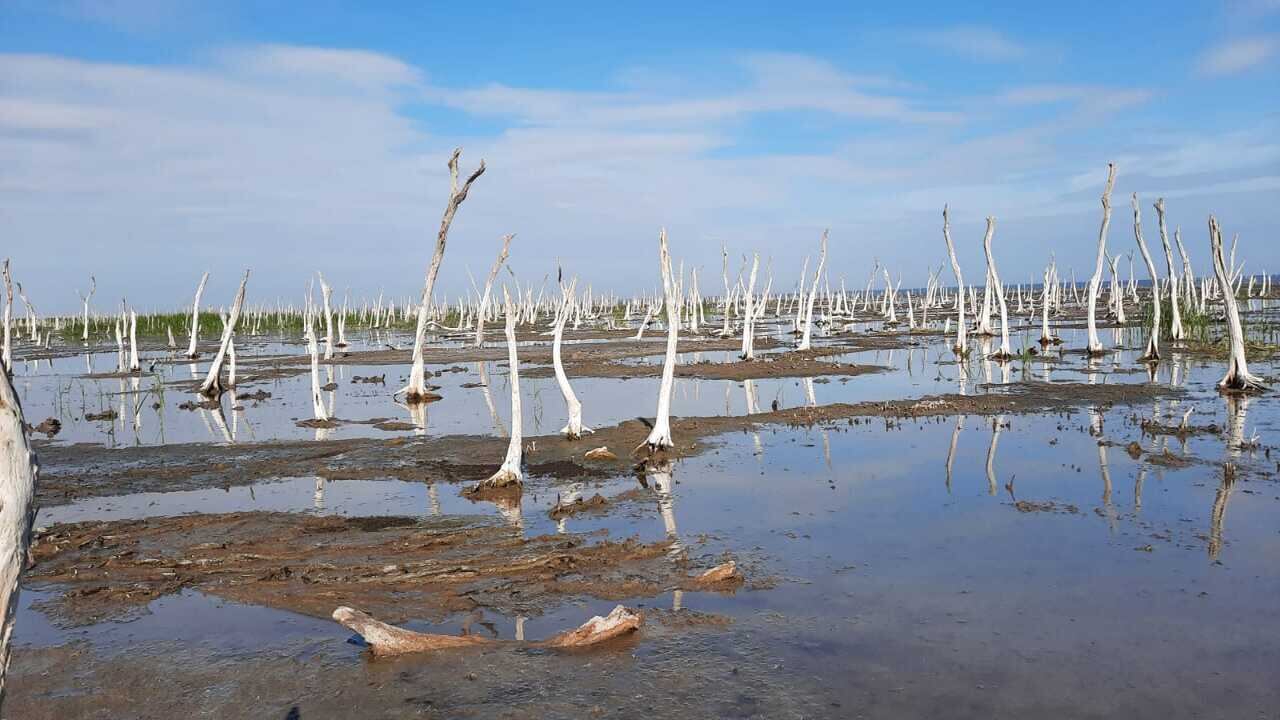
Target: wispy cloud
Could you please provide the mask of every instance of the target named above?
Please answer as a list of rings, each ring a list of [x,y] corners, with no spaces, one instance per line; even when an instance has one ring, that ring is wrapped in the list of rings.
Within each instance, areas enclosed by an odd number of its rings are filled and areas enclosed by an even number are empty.
[[[731,83],[664,87],[660,79],[588,92],[491,84],[439,88],[425,69],[370,51],[267,45],[216,52],[210,64],[158,66],[92,62],[47,55],[0,55],[0,210],[13,237],[40,239],[15,247],[16,259],[52,278],[115,267],[122,282],[143,283],[119,263],[119,248],[206,270],[232,283],[237,269],[252,263],[260,298],[295,293],[299,261],[376,287],[403,290],[420,282],[423,235],[436,223],[447,180],[444,161],[454,144],[465,145],[464,165],[486,158],[489,169],[459,215],[441,292],[466,291],[464,266],[486,267],[499,235],[513,231],[538,252],[517,257],[525,281],[552,270],[558,253],[613,287],[649,286],[655,277],[637,244],[665,224],[691,265],[717,265],[720,238],[784,259],[794,255],[795,242],[831,226],[849,260],[874,254],[911,271],[936,250],[937,210],[950,200],[959,236],[965,212],[978,224],[986,213],[1000,216],[1003,237],[1018,237],[1020,218],[1093,210],[1105,160],[1132,140],[1109,129],[1107,142],[1079,141],[1104,113],[1148,98],[1148,89],[1068,84],[1021,85],[996,96],[931,100],[929,87],[905,87],[806,55],[754,54],[733,59],[745,72]],[[1253,134],[1161,139],[1141,134],[1146,151],[1123,158],[1126,178],[1144,167],[1155,185],[1193,197],[1202,188],[1243,193],[1274,186],[1279,153],[1265,128]],[[836,120],[821,150],[784,151],[753,134],[756,118],[795,135],[814,115]],[[160,299],[186,294],[190,278],[150,273],[145,288]],[[1042,243],[1076,230],[1070,222],[1026,234],[1037,242],[1015,245],[1039,262]],[[1073,198],[1071,178],[1087,170],[1087,197]],[[441,115],[463,128],[443,137],[432,132]],[[469,132],[465,117],[499,118]],[[1000,128],[985,124],[994,107]]]
[[[1240,73],[1265,63],[1280,50],[1280,39],[1270,34],[1233,39],[1215,47],[1202,54],[1197,63],[1197,69],[1201,74],[1211,76],[1222,76]]]
[[[1029,49],[1024,45],[1014,40],[995,28],[977,25],[960,25],[951,27],[911,33],[915,40],[921,44],[971,60],[983,62],[1007,62],[1021,59],[1029,55]]]

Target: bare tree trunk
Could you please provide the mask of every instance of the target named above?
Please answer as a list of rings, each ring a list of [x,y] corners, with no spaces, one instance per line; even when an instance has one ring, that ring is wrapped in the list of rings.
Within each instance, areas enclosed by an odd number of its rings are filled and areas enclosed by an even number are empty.
[[[1124,311],[1124,295],[1125,291],[1119,278],[1118,269],[1118,265],[1119,255],[1109,255],[1108,261],[1110,266],[1112,279],[1111,284],[1110,297],[1111,313],[1119,324],[1126,324],[1126,317]]]
[[[325,280],[322,273],[317,272],[321,290],[325,325],[326,335],[326,346],[324,356],[325,361],[333,359],[333,352],[335,344],[332,307],[331,303],[332,289]],[[314,341],[314,333],[312,333],[312,338]]]
[[[475,340],[475,346],[480,348],[483,344],[483,336],[484,324],[490,301],[492,286],[501,267],[508,257],[510,244],[515,234],[508,234],[503,237],[502,247],[487,277],[477,316]]]
[[[952,240],[949,231],[949,221],[948,206],[944,204],[943,215],[943,233],[954,275],[956,279],[958,291],[957,298],[957,340],[954,349],[957,354],[964,355],[968,352],[966,333],[965,306],[965,287],[960,267]]]
[[[566,289],[562,285],[562,300],[555,320],[553,346],[553,365],[556,378],[567,407],[568,423],[560,431],[567,439],[574,440],[579,439],[582,434],[593,432],[591,428],[582,425],[582,411],[581,404],[569,383],[562,361],[562,338],[565,327],[570,315],[570,307],[573,300],[577,282],[575,278]]]
[[[828,231],[824,230],[820,245],[820,255],[811,290],[806,298],[805,315],[802,331],[802,338],[796,350],[809,350],[812,331],[812,316],[819,283],[824,269],[827,247]]]
[[[486,170],[483,159],[477,168],[460,187],[458,183],[458,164],[461,148],[456,148],[448,163],[451,179],[451,190],[442,219],[433,256],[427,272],[418,313],[409,384],[396,393],[405,393],[405,402],[409,404],[424,402],[430,397],[426,387],[424,353],[425,335],[428,323],[429,307],[435,282],[446,247],[448,231],[458,208],[466,198],[472,183]]]
[[[743,334],[741,358],[747,360],[754,360],[754,351],[753,347],[755,310],[753,306],[754,298],[754,287],[757,275],[759,255],[754,252],[748,284],[744,298],[745,304],[743,319]]]
[[[510,295],[504,286],[503,290],[506,327],[505,332],[508,345],[509,379],[511,394],[511,432],[507,452],[503,463],[497,472],[481,484],[482,487],[503,487],[522,484],[522,412],[519,379],[519,364],[515,331],[518,314],[510,299]]]
[[[1096,305],[1101,283],[1104,259],[1106,255],[1106,241],[1112,210],[1110,200],[1114,185],[1116,170],[1114,163],[1108,163],[1108,176],[1102,197],[1103,216],[1099,232],[1098,249],[1094,273],[1090,280],[1088,288],[1087,325],[1088,331],[1088,341],[1087,350],[1089,354],[1095,355],[1103,353],[1103,347],[1097,333],[1096,314]]]
[[[311,392],[313,404],[313,411],[314,419],[320,421],[326,421],[330,419],[323,402],[319,372],[319,355],[314,325],[314,318],[312,312],[306,312],[305,317],[305,335],[307,342],[311,365]]]
[[[137,316],[136,311],[130,310],[129,325],[130,352],[129,367],[130,372],[139,372],[141,371],[137,340]]]
[[[1043,278],[1042,295],[1042,334],[1039,342],[1043,347],[1052,344],[1055,339],[1050,330],[1049,317],[1050,307],[1053,301],[1054,290],[1056,285],[1056,263],[1052,260],[1046,267]]]
[[[89,292],[85,295],[81,296],[83,307],[83,327],[82,340],[87,346],[89,338],[89,303],[93,295],[96,291],[96,278],[91,274],[91,282]]]
[[[1230,348],[1227,373],[1218,385],[1220,390],[1235,391],[1249,391],[1263,388],[1261,379],[1251,374],[1247,366],[1244,335],[1235,295],[1224,259],[1220,227],[1214,217],[1210,215],[1209,224],[1211,257],[1221,293],[1227,320]]]
[[[1007,306],[1003,288],[998,274],[991,247],[991,242],[995,226],[995,217],[988,217],[986,231],[984,237],[984,250],[987,262],[990,285],[994,286],[994,290],[1000,311],[1001,319],[1001,346],[999,351],[993,355],[991,359],[1004,360],[1012,358],[1009,340],[1008,315]]]
[[[229,318],[223,330],[221,345],[211,365],[209,372],[200,388],[200,394],[209,399],[218,399],[226,389],[221,380],[221,371],[242,309],[249,272],[247,269],[234,300]]]
[[[1142,234],[1140,207],[1136,192],[1131,195],[1131,203],[1134,215],[1134,233],[1136,242],[1149,272],[1151,279],[1151,298],[1153,306],[1152,321],[1149,338],[1145,353],[1140,359],[1149,362],[1156,362],[1160,360],[1159,345],[1159,336],[1161,328],[1161,304],[1160,299],[1161,293],[1158,275]]]
[[[1178,341],[1184,339],[1185,335],[1181,320],[1179,290],[1179,279],[1174,265],[1171,245],[1169,241],[1165,219],[1165,208],[1163,198],[1159,198],[1154,205],[1158,218],[1158,225],[1170,281],[1169,291],[1171,303],[1171,340]]]
[[[200,302],[209,274],[207,270],[203,275],[197,287],[193,304],[191,328],[189,344],[186,357],[190,359],[194,359],[198,357],[197,345],[198,339]]]
[[[666,232],[663,228],[660,232],[659,245],[660,265],[662,276],[667,316],[668,333],[667,344],[654,425],[646,440],[640,447],[647,446],[650,452],[675,446],[671,436],[670,419],[670,404],[673,385],[679,323],[678,292],[672,270]]]
[[[13,629],[16,619],[21,576],[26,566],[36,508],[34,497],[39,470],[36,456],[31,446],[27,428],[16,392],[7,374],[0,371],[0,606],[4,612],[3,623],[0,627],[0,706],[3,702],[7,669],[9,664]]]

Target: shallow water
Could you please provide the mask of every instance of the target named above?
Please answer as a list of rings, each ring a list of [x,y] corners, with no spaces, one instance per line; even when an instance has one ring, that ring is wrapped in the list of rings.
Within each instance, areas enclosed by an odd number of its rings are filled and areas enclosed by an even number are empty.
[[[671,470],[583,483],[532,478],[516,509],[464,499],[458,485],[384,480],[274,479],[249,486],[84,499],[40,511],[36,524],[253,510],[354,515],[484,515],[517,527],[526,535],[606,530],[611,537],[672,538],[703,568],[734,556],[751,580],[770,580],[729,595],[672,591],[626,604],[724,615],[730,625],[647,630],[623,650],[565,656],[501,649],[452,657],[368,663],[340,625],[286,611],[240,605],[190,591],[154,601],[145,615],[73,629],[57,628],[36,608],[44,593],[25,591],[15,634],[17,675],[9,699],[22,707],[24,656],[77,642],[105,661],[211,664],[226,673],[224,697],[207,697],[208,707],[268,718],[301,707],[301,717],[345,716],[352,708],[323,703],[356,696],[368,716],[397,716],[425,697],[441,715],[568,717],[650,714],[677,717],[1269,717],[1280,704],[1280,493],[1269,449],[1275,445],[1279,404],[1272,394],[1229,403],[1213,389],[1223,367],[1170,352],[1153,381],[1182,388],[1186,396],[1135,407],[1098,408],[1050,414],[843,422],[805,428],[772,427],[711,438],[716,450],[675,463]],[[1127,348],[1091,362],[1079,356],[999,364],[973,360],[961,370],[935,337],[914,349],[851,352],[828,360],[885,366],[887,373],[821,380],[677,381],[673,409],[677,415],[741,414],[754,408],[894,399],[939,393],[995,391],[984,386],[1024,379],[1099,383],[1152,381]],[[487,363],[491,412],[473,364],[435,379],[445,399],[427,407],[426,434],[501,434],[509,422],[505,367]],[[237,419],[236,441],[317,437],[288,419],[306,415],[310,379],[303,374],[260,386],[274,396]],[[588,425],[652,414],[657,379],[574,379]],[[339,418],[410,417],[388,398],[398,367],[338,367],[334,405]],[[616,604],[594,600],[566,603],[534,618],[487,613],[470,629],[502,639],[548,637]],[[228,441],[218,427],[202,428],[199,413],[172,409],[163,409],[164,436],[150,435],[162,415],[144,415],[140,434],[117,421],[114,442]],[[554,432],[563,422],[555,380],[523,380],[527,434]],[[620,494],[638,487],[645,492],[608,510],[554,521],[546,513],[562,497]],[[277,680],[281,694],[260,696],[256,715],[234,705],[237,689],[284,657],[291,663]],[[25,404],[53,408],[46,389],[64,377],[56,360],[51,374],[18,373]],[[1185,438],[1144,436],[1142,419],[1177,425],[1189,407],[1191,425],[1221,428]],[[95,424],[67,424],[57,442],[106,442]],[[457,634],[468,619],[458,615],[437,623],[409,622],[416,629]],[[363,424],[334,428],[327,437],[388,436]],[[350,376],[384,373],[388,386],[351,385]],[[1224,483],[1224,460],[1241,468],[1235,483]],[[1276,361],[1261,361],[1253,372],[1275,377]],[[1186,464],[1153,462],[1165,451]],[[1125,450],[1132,441],[1146,454],[1136,460]]]

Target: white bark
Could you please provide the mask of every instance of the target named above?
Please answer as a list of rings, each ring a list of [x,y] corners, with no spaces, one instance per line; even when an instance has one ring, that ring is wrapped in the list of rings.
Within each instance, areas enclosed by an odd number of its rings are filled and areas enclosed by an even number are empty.
[[[1094,274],[1089,281],[1087,313],[1088,342],[1087,351],[1091,354],[1099,354],[1103,352],[1103,346],[1097,335],[1096,306],[1102,277],[1103,263],[1106,253],[1106,241],[1112,210],[1110,200],[1115,181],[1116,169],[1114,163],[1108,163],[1108,176],[1101,199],[1103,215],[1099,233],[1098,248]]]
[[[1169,241],[1165,219],[1165,208],[1163,198],[1159,198],[1154,205],[1158,218],[1158,225],[1170,281],[1169,292],[1171,303],[1171,340],[1178,341],[1184,339],[1185,335],[1181,320],[1179,290],[1179,280],[1173,260],[1172,249]]]
[[[26,566],[35,512],[34,496],[39,470],[36,456],[33,451],[17,394],[6,372],[0,372],[0,606],[3,610],[3,623],[0,627],[0,704],[3,703],[6,673],[9,664],[12,634],[17,615],[20,580]]]
[[[515,330],[517,313],[504,286],[504,306],[506,317],[505,333],[508,345],[509,373],[509,381],[511,393],[511,434],[506,455],[500,469],[483,484],[490,487],[502,487],[522,484],[522,413],[518,369],[519,365]]]
[[[957,340],[954,349],[957,354],[963,355],[968,353],[966,333],[965,306],[965,286],[954,246],[949,233],[949,221],[948,206],[944,204],[943,215],[943,234],[958,289],[956,306],[957,310]]]
[[[200,394],[211,399],[218,399],[225,390],[220,374],[242,309],[249,272],[247,269],[234,300],[228,320],[223,330],[221,345],[212,363],[207,376],[200,388]]]
[[[83,326],[82,341],[87,345],[89,338],[89,303],[93,295],[96,291],[96,279],[92,274],[90,288],[87,294],[81,297],[83,304]]]
[[[1136,192],[1131,195],[1131,201],[1134,217],[1134,231],[1135,239],[1151,278],[1151,298],[1153,307],[1152,318],[1152,324],[1146,351],[1140,360],[1151,361],[1156,361],[1160,360],[1159,345],[1159,335],[1161,330],[1160,283],[1154,264],[1142,234],[1140,206]]]
[[[570,314],[570,309],[576,286],[576,279],[570,283],[569,288],[562,288],[562,300],[555,320],[553,346],[553,365],[556,378],[567,407],[568,422],[560,431],[567,439],[576,440],[583,434],[593,432],[591,428],[582,425],[582,411],[581,404],[571,387],[564,369],[561,350],[563,333]]]
[[[137,340],[137,316],[136,311],[131,310],[129,320],[129,338],[130,344],[129,365],[128,367],[130,372],[139,372],[141,371]]]
[[[801,340],[796,350],[809,350],[812,331],[812,318],[818,287],[825,265],[826,251],[827,253],[828,230],[824,230],[820,245],[820,254],[811,289],[805,301],[805,315],[803,323]]]
[[[988,275],[996,297],[1000,311],[1001,323],[1001,348],[993,357],[993,359],[1008,359],[1012,357],[1009,338],[1008,315],[1008,310],[1003,288],[998,274],[991,247],[991,242],[996,222],[994,217],[988,217],[986,231],[984,237],[984,250],[988,267]]]
[[[754,298],[754,288],[756,280],[759,260],[758,253],[753,253],[752,264],[745,296],[745,305],[743,319],[743,333],[741,358],[747,360],[754,360],[754,351],[753,347],[755,311],[753,306]]]
[[[1044,272],[1042,291],[1042,305],[1041,309],[1042,317],[1042,332],[1040,340],[1041,345],[1047,345],[1052,343],[1054,339],[1050,329],[1049,320],[1049,313],[1054,282],[1053,263],[1049,263]]]
[[[434,285],[446,247],[448,231],[458,208],[466,198],[472,184],[485,170],[484,160],[480,162],[478,169],[471,174],[462,185],[458,185],[458,164],[461,148],[456,148],[448,163],[451,179],[451,190],[441,222],[432,259],[427,272],[418,312],[409,384],[395,394],[405,393],[405,402],[411,404],[425,401],[428,396],[425,377],[424,347],[430,304]]]
[[[678,293],[672,271],[666,232],[662,228],[659,240],[659,254],[667,314],[668,338],[654,425],[643,446],[647,446],[650,452],[675,446],[671,435],[670,420],[670,403],[674,380],[674,369],[678,339]]]
[[[1221,390],[1242,391],[1263,388],[1261,379],[1251,374],[1247,366],[1244,335],[1234,291],[1223,254],[1221,231],[1215,218],[1211,215],[1209,221],[1211,258],[1221,294],[1227,321],[1230,346],[1230,353],[1227,372],[1218,385]]]
[[[508,256],[511,242],[515,234],[508,234],[503,237],[502,247],[491,269],[486,281],[478,312],[475,337],[475,346],[480,348],[483,344],[484,323],[489,309],[492,287],[497,275]]]
[[[189,344],[186,357],[192,359],[198,357],[197,345],[198,339],[200,302],[209,274],[207,270],[203,275],[197,287],[193,303],[191,327]]]
[[[305,316],[305,333],[311,365],[311,392],[313,404],[313,413],[315,420],[326,421],[330,419],[323,402],[319,371],[319,353],[315,331],[313,314],[308,312]]]
[[[322,273],[317,272],[318,277],[321,288],[324,317],[324,321],[326,333],[326,346],[324,356],[325,360],[331,360],[333,357],[333,352],[335,344],[332,307],[331,303],[332,289],[325,280]],[[314,333],[312,333],[313,339],[314,341]]]

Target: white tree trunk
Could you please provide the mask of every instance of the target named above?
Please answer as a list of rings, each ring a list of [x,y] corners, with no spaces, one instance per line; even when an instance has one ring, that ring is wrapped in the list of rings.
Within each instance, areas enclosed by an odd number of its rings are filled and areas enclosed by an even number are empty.
[[[323,402],[319,371],[319,351],[314,326],[313,314],[309,312],[305,314],[305,335],[308,345],[311,367],[311,392],[313,404],[313,413],[315,420],[326,421],[330,419]]]
[[[31,447],[26,425],[16,392],[7,374],[0,371],[0,607],[4,610],[3,623],[0,627],[0,706],[3,702],[6,672],[9,665],[12,635],[17,613],[20,581],[26,565],[36,507],[33,500],[39,471],[36,457]]]
[[[199,325],[199,313],[201,297],[210,273],[204,272],[197,288],[193,304],[190,337],[188,349],[186,355],[187,358],[194,359],[198,356],[197,346]]]
[[[949,231],[949,221],[948,206],[944,204],[943,215],[943,233],[951,264],[957,285],[957,340],[954,349],[957,354],[964,355],[968,352],[966,332],[965,307],[965,286],[954,246]]]
[[[451,190],[441,222],[432,259],[427,272],[418,312],[409,383],[395,394],[405,393],[405,402],[409,404],[424,402],[429,398],[425,377],[424,345],[433,288],[446,247],[448,230],[459,206],[466,198],[471,185],[486,170],[483,158],[476,171],[472,173],[460,187],[458,183],[458,164],[461,148],[456,148],[448,163],[451,179]]]
[[[326,336],[326,346],[324,356],[325,361],[333,359],[333,353],[335,342],[332,307],[331,303],[332,289],[325,280],[322,273],[316,272],[321,286],[322,298]]]
[[[89,304],[92,297],[96,290],[96,279],[92,274],[90,288],[87,294],[82,297],[83,305],[83,327],[82,340],[87,346],[89,338]]]
[[[1088,286],[1087,326],[1088,330],[1088,339],[1087,352],[1092,355],[1101,354],[1104,349],[1098,337],[1096,319],[1096,306],[1102,279],[1103,263],[1106,253],[1106,241],[1112,210],[1110,200],[1115,181],[1116,169],[1114,163],[1108,163],[1108,176],[1102,197],[1103,216],[1099,233],[1098,248],[1095,269]]]
[[[1152,325],[1146,350],[1141,360],[1153,362],[1160,360],[1159,345],[1159,336],[1161,328],[1161,293],[1158,275],[1142,234],[1140,207],[1136,192],[1131,195],[1131,203],[1134,215],[1134,231],[1135,239],[1151,278],[1151,298],[1153,307],[1152,318]]]
[[[1184,339],[1185,335],[1181,322],[1179,280],[1173,260],[1172,249],[1169,241],[1165,219],[1165,208],[1163,198],[1159,198],[1154,205],[1158,218],[1158,225],[1170,281],[1169,292],[1171,303],[1171,340],[1178,341]]]
[[[583,425],[581,404],[569,383],[562,361],[562,336],[570,314],[570,308],[577,282],[573,279],[568,288],[562,288],[562,300],[555,320],[553,346],[553,365],[556,378],[567,407],[568,422],[560,431],[567,439],[576,440],[583,434],[592,432],[592,429]]]
[[[1051,344],[1054,339],[1050,329],[1049,320],[1049,313],[1051,302],[1053,283],[1054,285],[1053,270],[1053,263],[1049,263],[1044,272],[1042,291],[1042,305],[1041,309],[1042,317],[1042,332],[1040,340],[1040,345],[1045,346]]]
[[[1218,385],[1221,390],[1243,391],[1263,388],[1261,379],[1251,374],[1248,369],[1245,348],[1245,341],[1235,296],[1223,255],[1221,231],[1215,218],[1211,215],[1209,221],[1211,258],[1221,294],[1227,321],[1230,346],[1230,353],[1227,372]]]
[[[824,230],[820,245],[820,254],[811,289],[805,301],[805,315],[803,323],[801,340],[796,350],[809,350],[812,332],[812,315],[818,287],[825,265],[828,236],[829,231]]]
[[[511,434],[505,459],[498,471],[483,484],[490,487],[502,487],[522,484],[522,413],[518,370],[519,366],[515,329],[517,314],[516,309],[512,304],[508,292],[504,286],[504,304],[506,324],[505,332],[508,345],[509,369],[509,381],[511,393]]]
[[[247,269],[234,300],[228,320],[224,328],[220,347],[214,358],[207,376],[200,388],[200,394],[210,399],[218,399],[226,389],[221,380],[221,371],[242,309],[249,272]]]
[[[999,306],[1001,322],[1001,343],[1000,350],[993,355],[993,359],[1006,360],[1012,357],[1009,338],[1008,310],[1003,288],[998,274],[991,247],[991,242],[994,231],[995,223],[995,217],[988,217],[986,231],[984,237],[984,250],[987,262],[990,285],[994,287],[993,291]]]
[[[141,368],[137,340],[137,316],[136,311],[131,310],[129,321],[129,338],[130,342],[129,369],[130,372],[140,372]]]
[[[647,446],[650,452],[674,446],[670,425],[670,403],[674,380],[674,369],[678,339],[679,318],[678,297],[675,280],[672,276],[672,270],[666,232],[663,228],[660,232],[659,245],[660,263],[667,315],[668,337],[654,425],[643,446]]]
[[[502,247],[491,269],[486,281],[478,312],[475,337],[475,346],[480,348],[483,344],[484,323],[489,309],[492,287],[498,273],[509,254],[509,247],[515,234],[508,234],[503,237]]]
[[[745,304],[743,319],[743,334],[741,354],[741,358],[747,360],[754,360],[754,351],[753,347],[754,333],[755,307],[753,307],[754,299],[754,289],[758,268],[758,253],[753,253],[753,259],[748,284],[744,298]]]

